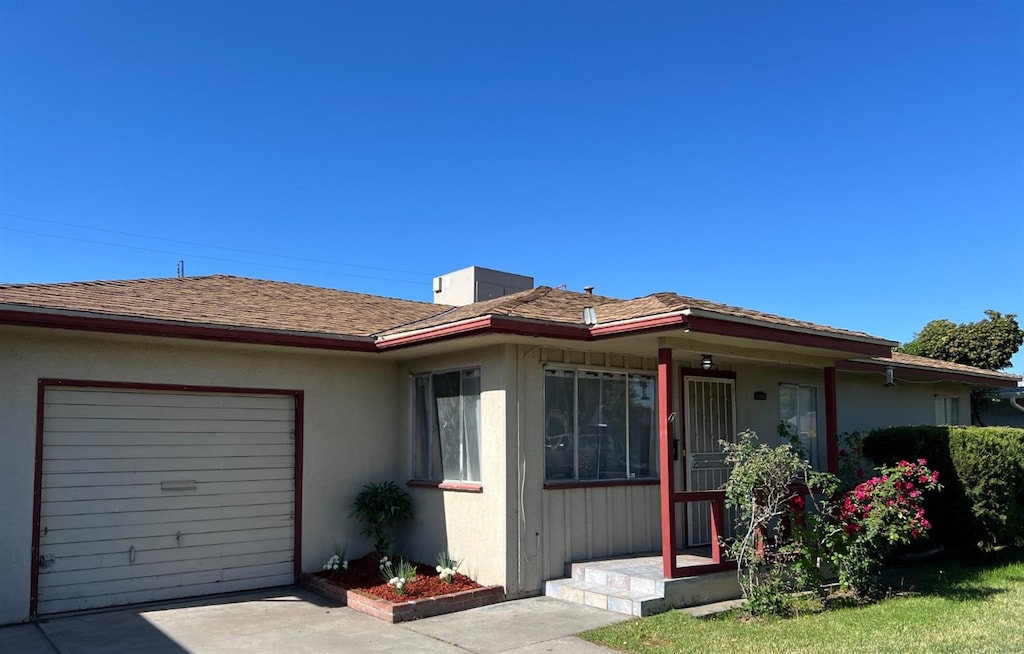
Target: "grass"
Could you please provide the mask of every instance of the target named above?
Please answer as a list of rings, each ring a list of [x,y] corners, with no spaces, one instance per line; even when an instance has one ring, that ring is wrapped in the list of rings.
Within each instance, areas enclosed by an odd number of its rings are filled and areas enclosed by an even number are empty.
[[[786,619],[744,620],[734,613],[703,620],[678,611],[621,623],[580,635],[584,639],[622,651],[648,654],[725,651],[737,654],[747,652],[760,654],[802,652],[824,653],[939,652],[969,652],[975,654],[1024,651],[1024,552],[1013,551],[997,562],[977,566],[948,563],[922,565],[906,569],[892,578],[896,595],[875,604],[838,609]]]

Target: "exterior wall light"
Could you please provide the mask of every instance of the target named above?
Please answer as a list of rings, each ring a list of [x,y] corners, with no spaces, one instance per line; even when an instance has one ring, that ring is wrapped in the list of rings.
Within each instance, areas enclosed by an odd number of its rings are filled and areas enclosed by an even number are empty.
[[[895,385],[894,380],[894,370],[893,366],[887,366],[885,370],[885,374],[886,378],[885,386],[890,387]]]
[[[701,368],[706,371],[711,370],[714,365],[712,355],[708,354],[703,354],[701,361]]]

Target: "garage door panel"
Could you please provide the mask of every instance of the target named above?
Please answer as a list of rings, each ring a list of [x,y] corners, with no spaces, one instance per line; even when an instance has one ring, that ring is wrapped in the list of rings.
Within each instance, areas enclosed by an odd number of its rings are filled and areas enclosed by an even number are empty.
[[[69,418],[51,418],[47,416],[48,431],[59,433],[65,432],[86,434],[93,433],[135,433],[140,432],[203,433],[215,434],[223,430],[229,433],[281,433],[283,422],[279,420],[248,420],[226,421],[175,419],[152,420],[138,419],[99,418],[93,419]]]
[[[281,514],[281,507],[274,507],[266,514],[272,514],[259,518],[216,518],[208,520],[197,520],[186,511],[177,512],[180,520],[164,522],[152,521],[148,524],[140,523],[130,523],[109,527],[84,527],[76,529],[63,528],[50,532],[46,537],[47,544],[63,542],[99,542],[135,538],[146,538],[159,535],[174,534],[180,531],[184,533],[199,533],[205,531],[211,533],[221,533],[232,530],[269,527],[277,527],[296,524],[291,516]],[[224,511],[221,516],[233,516],[237,513]]]
[[[54,600],[39,598],[40,613],[53,613],[157,601],[247,590],[275,585],[288,585],[294,582],[291,572],[283,574],[280,563],[270,565],[207,571],[119,580],[101,584],[87,583],[62,587],[66,596]]]
[[[138,389],[76,388],[65,388],[49,387],[46,392],[45,406],[101,405],[115,407],[147,406],[158,407],[172,407],[188,409],[206,407],[232,407],[258,409],[268,408],[268,399],[285,400],[290,396],[271,396],[254,393],[207,393],[188,391],[166,391],[156,392]],[[280,404],[274,404],[273,408],[279,408]]]
[[[52,473],[43,478],[43,488],[78,488],[126,486],[155,483],[151,472],[132,472],[104,473]],[[189,471],[191,476],[199,484],[219,482],[273,480],[288,479],[294,480],[294,468],[269,468],[267,469],[214,469]]]
[[[190,535],[185,534],[182,539],[183,545],[177,546],[175,538],[150,539],[148,543],[135,542],[136,550],[135,564],[130,568],[140,573],[147,570],[144,566],[160,563],[170,563],[194,559],[209,560],[220,558],[269,553],[285,553],[290,557],[294,540],[287,534],[277,539],[263,539],[229,543],[216,543],[208,545],[189,544],[191,540]],[[109,567],[123,567],[130,551],[122,546],[114,551],[91,554],[82,554],[72,546],[63,546],[64,555],[56,556],[56,548],[50,549],[56,558],[42,573],[49,574],[56,571],[65,572],[80,570],[96,570]]]
[[[44,448],[44,455],[49,461],[101,459],[107,460],[122,459],[134,459],[132,452],[146,458],[193,458],[279,456],[290,457],[294,446],[288,441],[257,446],[244,446],[206,443],[198,445],[178,445],[137,444],[128,451],[123,446],[111,445],[80,445],[48,446]]]
[[[269,421],[290,424],[292,416],[287,408],[265,407],[244,407],[227,406],[223,407],[193,407],[189,409],[187,421],[229,420],[242,421],[250,420]],[[72,418],[109,419],[111,411],[110,405],[86,404],[56,404],[48,403],[45,408],[46,417],[54,419]],[[181,419],[182,407],[136,405],[132,406],[118,406],[117,419],[122,420],[126,419],[153,420]]]
[[[120,593],[130,593],[167,587],[171,585],[189,585],[238,580],[251,576],[266,576],[291,573],[291,561],[272,561],[261,565],[223,567],[215,569],[189,571],[185,572],[147,576],[135,576],[124,579],[115,579],[104,581],[86,581],[79,583],[45,587],[48,598],[56,600],[95,595],[110,595]],[[40,585],[40,592],[44,592],[44,587]],[[77,571],[67,574],[77,575]]]
[[[71,542],[87,542],[104,539],[103,530],[108,530],[110,538],[130,538],[136,535],[143,537],[180,531],[227,531],[246,528],[249,524],[264,527],[274,527],[286,524],[294,524],[294,518],[289,514],[283,513],[284,507],[277,505],[252,505],[241,507],[214,507],[203,509],[151,512],[136,514],[90,514],[79,516],[64,516],[60,518],[59,528],[51,529],[47,520],[41,527],[49,532],[45,536],[46,543]],[[214,525],[201,523],[224,523],[213,529]],[[163,525],[163,530],[152,529]]]
[[[72,501],[50,502],[46,527],[55,528],[59,523],[59,517],[67,515],[82,515],[87,511],[100,514],[113,513],[133,513],[153,511],[219,507],[230,507],[273,504],[287,507],[291,506],[293,494],[290,490],[281,492],[262,492],[216,495],[177,494],[172,496],[106,500]]]
[[[195,491],[164,491],[159,483],[143,484],[132,486],[95,486],[72,488],[55,487],[43,489],[42,494],[43,501],[52,502],[110,499],[151,498],[167,496],[172,493],[182,494],[186,493],[197,496],[282,491],[294,492],[294,478],[276,480],[219,482],[197,482]]]
[[[127,565],[114,565],[113,557],[108,556],[108,567],[61,569],[58,564],[40,574],[39,581],[40,589],[48,589],[52,597],[59,597],[73,589],[77,593],[102,589],[103,585],[144,578],[165,578],[169,575],[211,572],[219,574],[225,569],[276,564],[283,565],[286,571],[291,569],[291,546],[283,549],[252,553],[224,554],[175,559],[168,561],[147,561],[147,551],[135,552],[135,563]],[[125,551],[123,561],[128,563],[129,553]],[[81,588],[91,584],[93,588]],[[57,583],[50,582],[57,579]]]
[[[219,521],[224,524],[205,525],[200,522],[165,523],[149,525],[126,525],[118,527],[107,527],[105,533],[111,537],[105,540],[87,539],[96,537],[96,533],[86,533],[82,530],[70,529],[59,532],[60,537],[48,544],[46,552],[56,557],[93,554],[102,554],[125,551],[122,540],[130,538],[135,547],[150,549],[166,548],[176,532],[181,531],[182,537],[189,545],[200,544],[243,542],[248,538],[281,538],[283,531],[294,535],[294,523],[277,516],[263,518],[240,518]],[[202,530],[188,530],[189,525],[195,529]]]
[[[127,604],[170,600],[187,597],[233,592],[293,584],[293,578],[290,574],[274,574],[238,580],[221,581],[184,585],[171,588],[161,588],[129,593],[117,592],[105,595],[91,595],[87,597],[58,600],[39,600],[39,614],[51,614],[72,611],[94,609]]]
[[[294,398],[290,396],[61,388],[45,392],[40,535],[39,614],[90,608],[293,582],[295,534],[295,461]]]
[[[222,445],[246,445],[259,446],[277,443],[286,443],[294,440],[291,431],[283,430],[279,432],[258,432],[220,433],[216,434],[191,432],[185,433],[161,432],[147,432],[141,431],[130,433],[125,432],[113,433],[87,432],[58,432],[48,433],[47,446],[84,445],[92,446],[123,445],[126,441],[141,445],[167,445],[186,446],[207,445],[212,441]]]
[[[169,458],[165,459],[155,458],[124,459],[101,461],[99,466],[95,460],[70,460],[44,461],[43,468],[44,474],[51,473],[131,472],[181,472],[195,470],[217,469],[226,467],[233,469],[261,469],[270,468],[293,469],[294,461],[289,457],[280,456],[274,457],[243,457],[212,460],[198,457],[190,458]]]

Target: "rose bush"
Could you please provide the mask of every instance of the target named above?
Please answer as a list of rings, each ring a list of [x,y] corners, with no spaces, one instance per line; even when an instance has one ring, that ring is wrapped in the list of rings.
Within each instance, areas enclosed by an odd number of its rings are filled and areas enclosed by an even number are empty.
[[[837,509],[832,512],[838,527],[831,530],[826,539],[828,557],[836,568],[842,586],[855,590],[862,595],[877,594],[881,568],[894,546],[907,544],[925,536],[932,526],[925,516],[923,491],[940,490],[938,471],[929,470],[925,458],[916,462],[902,461],[893,466],[880,469],[880,474],[861,483],[840,497]]]

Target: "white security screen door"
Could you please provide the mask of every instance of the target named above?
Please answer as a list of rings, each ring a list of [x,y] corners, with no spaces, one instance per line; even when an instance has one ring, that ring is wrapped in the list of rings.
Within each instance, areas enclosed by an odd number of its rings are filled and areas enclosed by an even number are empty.
[[[721,489],[728,478],[731,469],[725,462],[720,440],[734,441],[736,433],[735,422],[735,380],[714,377],[684,376],[684,394],[686,441],[686,489],[692,491]],[[692,547],[710,544],[711,539],[710,502],[692,502],[687,504],[687,546]],[[731,512],[726,513],[726,530],[731,532]]]

